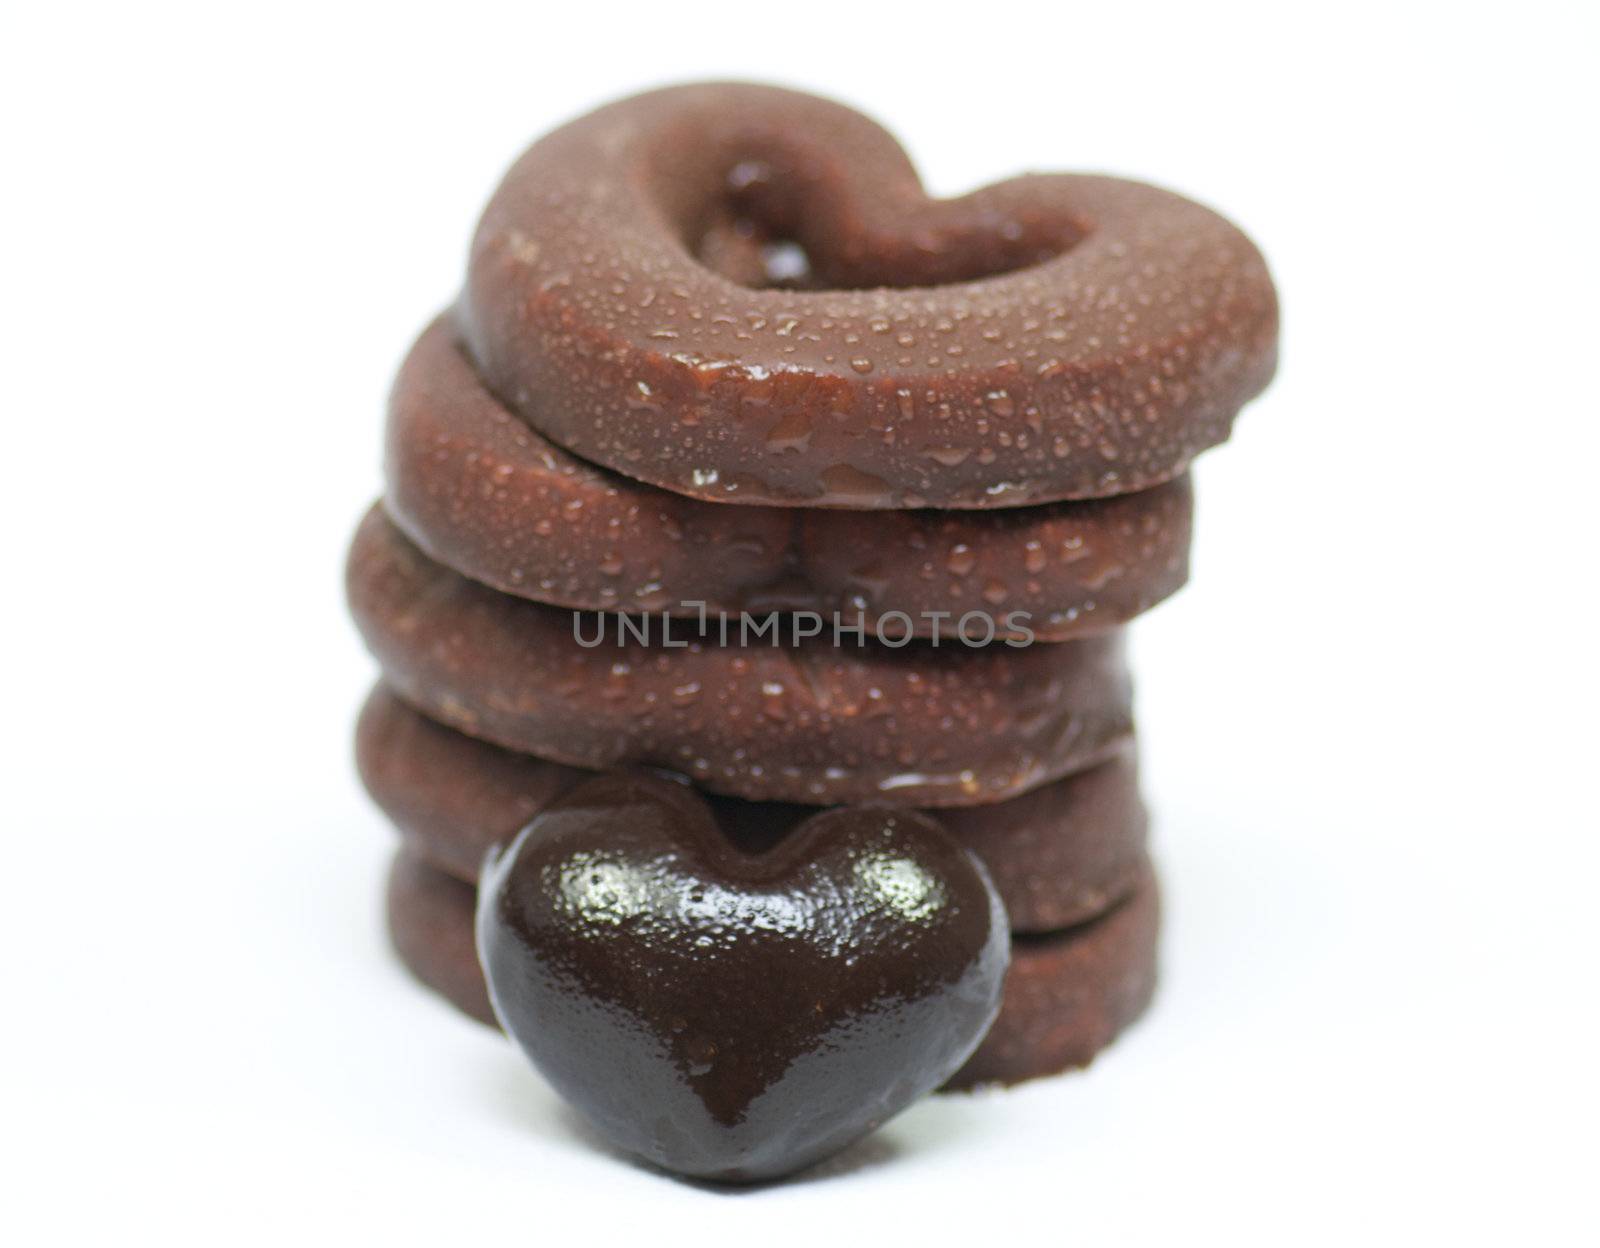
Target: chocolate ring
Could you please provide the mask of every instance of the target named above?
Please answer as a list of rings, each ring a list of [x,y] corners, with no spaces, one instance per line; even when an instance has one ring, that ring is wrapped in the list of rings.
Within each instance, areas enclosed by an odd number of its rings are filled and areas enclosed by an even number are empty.
[[[474,239],[459,322],[486,384],[547,438],[595,463],[679,493],[724,502],[848,508],[995,507],[1132,492],[1178,476],[1196,452],[1225,439],[1238,408],[1267,385],[1276,363],[1277,302],[1266,266],[1251,242],[1218,215],[1166,190],[1106,177],[1023,176],[950,201],[929,199],[895,139],[864,116],[826,100],[771,88],[721,83],[659,90],[605,107],[542,138],[513,166],[486,209]]]
[[[425,714],[480,739],[569,765],[597,769],[644,764],[679,772],[704,790],[752,799],[831,805],[880,800],[924,808],[997,802],[1111,757],[1132,736],[1131,691],[1119,633],[1050,645],[980,647],[911,640],[900,650],[872,642],[835,646],[830,635],[784,645],[739,638],[740,620],[724,646],[715,620],[700,636],[683,620],[670,646],[662,637],[663,616],[633,622],[652,631],[648,642],[618,636],[627,617],[584,615],[500,594],[431,562],[374,507],[356,532],[346,571],[351,613],[392,689]],[[791,622],[775,616],[764,622],[776,630]]]
[[[1048,932],[1087,921],[1129,895],[1143,870],[1147,815],[1138,794],[1134,753],[1130,747],[1105,763],[1002,803],[930,812],[960,844],[982,859],[1005,905],[1013,932]],[[369,794],[400,831],[406,850],[430,865],[467,882],[475,882],[487,851],[510,843],[515,834],[551,802],[595,774],[515,753],[470,738],[425,718],[379,684],[371,693],[359,719],[356,740],[358,769]],[[739,848],[754,855],[770,848],[817,808],[712,797],[707,799],[720,826]]]
[[[995,620],[999,636],[1019,636],[1018,623],[1044,641],[1083,636],[1122,624],[1179,589],[1186,579],[1193,494],[1186,476],[1135,495],[990,512],[905,511],[862,515],[837,510],[723,506],[683,497],[592,466],[557,447],[505,409],[484,387],[442,320],[423,333],[399,373],[391,398],[387,438],[385,506],[399,527],[432,558],[503,592],[585,610],[673,611],[698,603],[715,612],[773,609],[877,618],[892,611],[911,617],[917,635],[956,635],[970,612]]]
[[[1147,1007],[1155,985],[1159,903],[1155,876],[1146,863],[1137,888],[1125,902],[1091,922],[1063,933],[1014,939],[1000,1014],[977,1051],[947,1084],[944,1090],[960,1090],[986,1084],[1010,1084],[1086,1065]],[[476,889],[402,851],[395,858],[388,883],[387,912],[391,941],[402,963],[423,983],[479,1022],[496,1027],[472,935]]]

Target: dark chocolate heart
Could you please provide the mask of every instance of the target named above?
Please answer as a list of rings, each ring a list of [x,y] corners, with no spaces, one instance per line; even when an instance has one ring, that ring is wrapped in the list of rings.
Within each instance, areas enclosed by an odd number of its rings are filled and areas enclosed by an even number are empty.
[[[790,1173],[833,1153],[941,1084],[974,1050],[997,1014],[1009,949],[1006,914],[983,868],[927,817],[899,809],[860,807],[826,811],[809,819],[772,851],[755,857],[732,848],[703,802],[687,787],[651,776],[613,773],[581,785],[530,822],[507,851],[486,864],[477,917],[477,941],[497,1016],[538,1070],[612,1142],[667,1169],[698,1178],[746,1182]]]

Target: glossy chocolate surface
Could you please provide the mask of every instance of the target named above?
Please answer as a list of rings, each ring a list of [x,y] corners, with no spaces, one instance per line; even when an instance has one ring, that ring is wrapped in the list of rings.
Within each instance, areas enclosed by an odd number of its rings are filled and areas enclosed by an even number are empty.
[[[914,812],[871,809],[823,811],[768,854],[752,857],[733,849],[689,788],[647,776],[614,774],[590,780],[547,808],[485,872],[478,905],[477,944],[498,1018],[545,1077],[613,1143],[665,1168],[699,1178],[746,1182],[790,1173],[834,1152],[945,1082],[973,1052],[998,1012],[1009,947],[1004,910],[980,866],[931,822]]]
[[[486,384],[536,430],[591,462],[680,493],[721,502],[851,508],[991,508],[1132,492],[1179,476],[1195,453],[1226,438],[1238,408],[1266,385],[1276,364],[1277,304],[1269,273],[1249,239],[1215,213],[1170,192],[1115,178],[1061,175],[1022,176],[953,200],[930,200],[896,140],[861,114],[814,96],[746,84],[701,84],[652,92],[602,108],[542,138],[513,167],[487,207],[475,237],[458,320]]]
[[[1129,897],[1101,916],[1062,932],[1014,937],[999,1015],[973,1056],[943,1087],[947,1092],[989,1084],[1011,1084],[1085,1066],[1146,1009],[1156,985],[1160,905],[1156,879],[1146,862]],[[479,1022],[496,1025],[473,942],[474,887],[428,865],[407,851],[396,856],[388,891],[388,920],[392,941],[402,962],[423,983]]]
[[[405,534],[436,561],[506,593],[583,610],[686,612],[686,603],[703,603],[711,612],[786,610],[875,620],[892,611],[909,615],[918,635],[956,635],[969,612],[994,618],[1004,636],[1012,619],[1045,641],[1082,637],[1117,627],[1176,591],[1187,578],[1193,492],[1187,476],[1129,496],[983,512],[900,511],[865,514],[836,510],[724,506],[678,495],[589,464],[544,438],[491,395],[461,352],[446,321],[425,330],[403,365],[392,392],[387,430],[385,508]]]

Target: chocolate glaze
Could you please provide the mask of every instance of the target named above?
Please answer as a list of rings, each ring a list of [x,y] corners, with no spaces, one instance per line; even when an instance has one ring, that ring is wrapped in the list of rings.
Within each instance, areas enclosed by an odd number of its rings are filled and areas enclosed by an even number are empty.
[[[913,642],[899,650],[877,645],[835,647],[830,636],[790,645],[719,646],[715,636],[677,649],[635,641],[584,648],[574,638],[574,613],[497,593],[431,562],[375,508],[357,530],[346,569],[350,608],[389,685],[414,707],[472,736],[564,764],[599,769],[620,765],[655,765],[681,773],[706,790],[746,798],[827,805],[877,800],[932,807],[994,803],[1102,761],[1120,750],[1132,734],[1131,691],[1118,634],[1025,648]]]
[[[1150,186],[1104,177],[1035,174],[949,201],[930,200],[895,139],[860,114],[816,97],[766,87],[714,83],[655,91],[607,106],[542,138],[513,167],[487,207],[474,240],[459,321],[483,377],[534,429],[594,463],[683,494],[724,502],[861,508],[992,507],[1131,492],[1178,476],[1195,453],[1226,438],[1237,409],[1267,384],[1276,363],[1277,306],[1271,280],[1255,247],[1227,221],[1188,200]],[[797,261],[798,281],[787,281],[774,260]]]
[[[753,857],[735,850],[691,789],[656,777],[611,774],[586,781],[537,816],[498,859],[486,864],[477,913],[478,947],[497,1018],[547,1080],[615,1144],[679,1174],[725,1181],[752,1181],[789,1173],[833,1153],[943,1083],[967,1060],[996,1017],[1009,948],[1004,911],[980,865],[916,811],[856,808],[817,813],[770,853]]]
[[[1147,816],[1138,793],[1132,746],[1108,762],[1002,803],[932,812],[950,835],[984,863],[1007,910],[1013,932],[1046,932],[1087,921],[1130,894],[1143,871]],[[380,685],[367,700],[357,730],[357,765],[368,791],[400,830],[409,852],[464,881],[474,882],[488,850],[509,844],[518,831],[555,799],[595,773],[509,752],[458,733],[417,713]],[[723,834],[745,853],[763,853],[816,811],[813,807],[712,797],[707,801]]]
[[[1186,580],[1193,496],[1187,476],[1130,496],[985,512],[904,511],[870,515],[836,510],[717,506],[649,486],[582,461],[539,435],[491,396],[460,351],[446,321],[425,330],[401,369],[391,396],[387,440],[387,511],[424,553],[467,576],[511,594],[578,609],[683,612],[685,603],[705,603],[711,612],[778,609],[876,618],[895,610],[912,617],[919,635],[955,635],[962,615],[980,611],[1005,625],[1013,612],[1041,640],[1081,637],[1120,625],[1177,590]]]
[[[1137,888],[1127,901],[1085,925],[1050,935],[1014,939],[999,1016],[970,1060],[944,1086],[948,1092],[994,1083],[1009,1084],[1085,1066],[1146,1008],[1155,986],[1160,895],[1147,864]],[[400,959],[424,983],[480,1022],[496,1025],[472,943],[474,888],[403,853],[396,858],[389,889],[389,926]]]

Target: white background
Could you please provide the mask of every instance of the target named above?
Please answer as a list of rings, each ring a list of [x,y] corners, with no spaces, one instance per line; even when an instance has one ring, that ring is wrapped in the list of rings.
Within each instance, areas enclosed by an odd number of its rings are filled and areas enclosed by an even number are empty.
[[[1596,1088],[1595,521],[1597,284],[1593,6],[1003,5],[536,5],[9,6],[0,42],[4,158],[0,502],[6,546],[3,1131],[7,1242],[744,1243],[1016,1243],[1595,1242]],[[1202,466],[1194,584],[1135,629],[1146,768],[1171,910],[1157,1006],[1092,1072],[997,1095],[926,1101],[820,1175],[747,1194],[717,1194],[647,1173],[595,1147],[505,1044],[415,988],[387,954],[379,898],[391,834],[358,789],[349,759],[352,717],[374,670],[342,613],[341,546],[378,484],[382,399],[409,337],[453,296],[476,211],[526,141],[597,102],[650,85],[714,75],[816,87],[866,109],[901,135],[936,191],[952,192],[1026,168],[1100,169],[1160,181],[1220,207],[1253,234],[1275,268],[1285,311],[1280,378]]]

